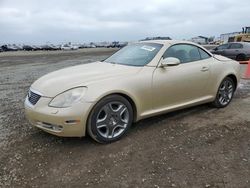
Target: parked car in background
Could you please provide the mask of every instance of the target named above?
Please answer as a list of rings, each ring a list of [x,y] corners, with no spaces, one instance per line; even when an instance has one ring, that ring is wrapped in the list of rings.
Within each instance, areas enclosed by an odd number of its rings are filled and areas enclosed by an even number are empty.
[[[109,42],[97,42],[93,44],[95,45],[94,46],[97,48],[103,48],[108,46],[109,44]]]
[[[13,51],[22,50],[23,50],[23,46],[21,45],[13,44],[12,46],[15,50]]]
[[[42,45],[41,48],[41,50],[45,50],[48,51],[53,50],[53,47],[51,45],[45,44],[47,45]]]
[[[112,44],[107,45],[107,48],[121,48],[127,45],[129,43],[125,42],[121,42],[115,41],[111,43]]]
[[[244,42],[233,42],[231,43],[223,44],[215,48],[210,51],[211,53],[220,55],[239,61],[244,61],[249,60],[250,56],[250,43]]]
[[[69,44],[65,44],[61,46],[61,50],[75,50],[79,49],[79,47],[75,45]]]
[[[8,44],[6,45],[2,45],[1,47],[3,51],[16,51],[19,49],[14,45]]]
[[[240,79],[240,63],[225,57],[217,55],[213,55],[201,46],[190,42],[182,41],[160,40],[154,41],[152,40],[131,44],[123,48],[103,61],[99,61],[92,63],[66,68],[48,74],[35,81],[31,86],[25,101],[25,105],[26,115],[33,125],[47,132],[58,136],[73,137],[81,137],[88,134],[95,140],[102,143],[107,143],[115,141],[119,139],[126,134],[132,123],[142,119],[172,111],[181,109],[205,103],[212,103],[213,107],[221,108],[226,107],[231,101]]]
[[[89,43],[91,44],[85,44],[79,45],[79,48],[96,48],[97,46],[93,43]]]
[[[53,48],[56,50],[61,50],[61,45],[53,45]]]
[[[153,40],[171,40],[171,38],[169,37],[163,37],[159,36],[157,37],[146,37],[145,39],[141,39],[140,41],[144,41]]]
[[[23,50],[28,51],[33,51],[34,50],[32,46],[28,45],[24,45],[23,48]]]
[[[48,45],[51,51],[52,50],[61,50],[61,46],[59,45],[55,45],[52,44]]]
[[[0,47],[0,52],[3,52],[3,50],[1,46]]]
[[[36,51],[41,50],[41,46],[37,45],[33,45],[30,47],[32,47],[34,51]]]

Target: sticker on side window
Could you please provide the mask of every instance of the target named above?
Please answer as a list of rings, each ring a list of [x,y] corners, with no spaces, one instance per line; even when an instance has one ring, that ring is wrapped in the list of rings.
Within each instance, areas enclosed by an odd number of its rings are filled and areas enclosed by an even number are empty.
[[[155,49],[156,48],[149,46],[145,45],[141,47],[141,49],[149,51],[154,51]]]

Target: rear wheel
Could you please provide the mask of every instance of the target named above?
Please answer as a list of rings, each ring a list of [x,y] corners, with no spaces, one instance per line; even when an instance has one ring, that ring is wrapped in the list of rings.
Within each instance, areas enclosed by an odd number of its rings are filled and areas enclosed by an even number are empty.
[[[246,55],[244,54],[240,54],[236,56],[236,60],[239,61],[246,61],[247,59]]]
[[[91,113],[88,120],[88,124],[87,127],[88,133],[92,138],[98,142],[103,143],[108,143],[116,141],[120,139],[127,132],[130,127],[132,123],[133,117],[133,110],[131,104],[123,97],[119,95],[111,95],[104,98],[96,104]]]
[[[217,95],[213,103],[211,104],[215,107],[220,108],[226,107],[231,101],[234,94],[235,88],[236,87],[234,82],[230,77],[226,77],[221,83],[218,90]]]

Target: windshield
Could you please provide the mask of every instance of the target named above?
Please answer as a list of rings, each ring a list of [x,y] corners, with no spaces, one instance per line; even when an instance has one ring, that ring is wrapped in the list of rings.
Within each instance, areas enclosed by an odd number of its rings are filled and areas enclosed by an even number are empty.
[[[137,44],[132,44],[125,47],[120,50],[105,60],[105,62],[110,63],[120,64],[124,65],[139,66],[143,66],[149,63],[156,55],[159,51],[163,45],[162,44],[152,43],[135,43]]]

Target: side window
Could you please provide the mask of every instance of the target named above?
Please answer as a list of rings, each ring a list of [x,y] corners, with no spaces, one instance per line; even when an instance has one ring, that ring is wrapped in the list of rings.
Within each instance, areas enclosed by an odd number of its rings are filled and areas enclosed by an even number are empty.
[[[203,50],[199,48],[199,52],[201,57],[201,59],[207,59],[211,57],[208,53]]]
[[[227,49],[229,45],[228,44],[224,44],[219,46],[218,45],[217,50],[222,50]]]
[[[230,45],[230,49],[239,49],[243,48],[243,45],[239,43],[233,43]]]
[[[177,44],[179,45],[174,45],[168,48],[165,53],[164,52],[163,58],[172,57],[178,58],[179,59],[181,63],[186,63],[199,60],[201,59],[199,51],[197,47],[192,45],[184,44]]]

